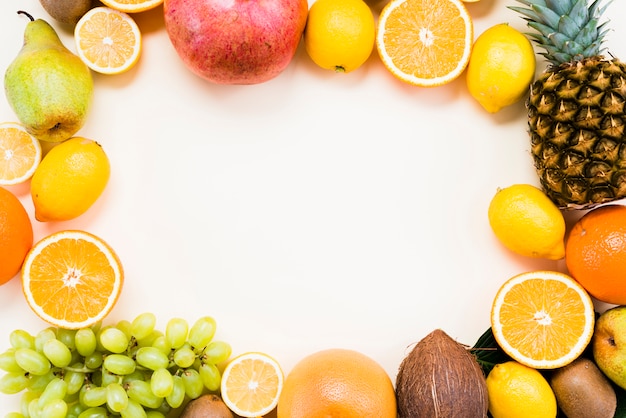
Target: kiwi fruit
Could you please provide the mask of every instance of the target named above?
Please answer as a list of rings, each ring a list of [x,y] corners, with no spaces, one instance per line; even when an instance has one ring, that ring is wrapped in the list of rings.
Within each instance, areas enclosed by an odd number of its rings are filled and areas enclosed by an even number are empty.
[[[616,410],[616,393],[609,381],[591,359],[580,357],[571,363],[554,371],[550,378],[550,383],[557,400],[557,404],[563,413],[569,418],[613,418]]]
[[[179,418],[234,418],[234,415],[218,395],[212,394],[205,394],[191,401],[185,406]]]
[[[75,25],[82,16],[93,7],[92,0],[39,0],[42,6],[51,17],[61,23],[68,25]]]

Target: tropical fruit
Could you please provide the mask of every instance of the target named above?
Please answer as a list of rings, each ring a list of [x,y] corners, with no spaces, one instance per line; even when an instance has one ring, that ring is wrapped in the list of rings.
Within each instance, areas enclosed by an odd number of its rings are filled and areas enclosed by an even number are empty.
[[[346,349],[327,349],[310,354],[298,362],[287,375],[278,403],[277,418],[299,418],[330,417],[355,418],[371,417],[382,418],[396,418],[396,400],[393,385],[385,370],[373,359],[357,351]]]
[[[249,352],[240,355],[231,360],[226,367],[222,376],[221,385],[221,393],[222,399],[229,409],[239,416],[247,418],[261,417],[275,409],[283,386],[284,378],[282,370],[278,362],[267,354],[256,352]]]
[[[577,280],[587,291],[593,297],[601,301],[613,304],[626,304],[626,271],[624,267],[626,263],[626,206],[611,204],[592,209],[580,218],[570,230],[565,248],[566,262],[569,274]]]
[[[369,5],[362,0],[317,0],[310,8],[306,25],[303,36],[306,51],[312,60],[321,68],[343,73],[348,73],[358,68],[366,62],[374,48],[376,26],[374,17]]]
[[[539,371],[514,361],[496,364],[486,378],[489,402],[489,412],[493,418],[555,418],[557,414],[557,404],[555,395],[548,382]]]
[[[505,23],[501,23],[486,29],[474,42],[466,74],[466,79],[469,92],[479,103],[486,110],[491,113],[495,113],[508,106],[521,101],[527,95],[530,83],[534,80],[536,63],[535,53],[529,39],[522,33]]]
[[[468,64],[473,41],[473,22],[462,0],[392,0],[385,5],[379,16],[376,41],[377,50],[384,65],[398,79],[413,85],[428,87],[446,84],[460,76]]]
[[[529,257],[558,260],[564,257],[565,253],[564,239],[566,230],[564,216],[554,203],[538,188],[528,184],[516,184],[498,190],[491,201],[488,210],[489,223],[495,235],[505,247],[518,254]]]
[[[591,340],[594,329],[595,314],[592,300],[583,287],[567,274],[551,271],[531,271],[514,276],[505,282],[497,292],[492,305],[491,322],[493,334],[499,346],[513,359],[524,365],[538,369],[553,369],[565,366],[580,356]]]
[[[135,65],[139,59],[142,47],[142,39],[140,29],[134,20],[126,13],[106,7],[95,7],[82,16],[74,28],[75,42],[78,55],[88,67],[97,72],[104,74],[118,74],[127,71]]]
[[[0,185],[14,185],[22,183],[30,179],[34,173],[40,162],[42,155],[42,150],[40,142],[36,138],[29,134],[25,127],[19,123],[11,122],[0,123]]]
[[[159,6],[163,3],[163,0],[100,0],[104,5],[116,10],[128,13],[137,13],[142,12],[153,9]]]
[[[534,31],[531,35],[551,65],[532,83],[527,107],[532,156],[542,186],[550,198],[560,207],[586,208],[626,196],[626,164],[623,154],[626,123],[626,111],[623,106],[626,96],[623,81],[626,77],[626,65],[616,58],[603,56],[603,43],[605,35],[611,32],[601,17],[607,6],[602,1],[572,0],[551,1],[537,0],[517,0],[528,7],[511,7],[521,14]]]
[[[0,187],[0,285],[7,282],[18,274],[22,266],[25,257],[33,244],[33,229],[29,216],[24,207],[17,197],[7,189]]]
[[[26,256],[22,270],[22,284],[27,303],[38,316],[50,324],[67,329],[75,329],[89,327],[105,318],[118,300],[123,284],[123,270],[121,262],[112,248],[99,237],[88,232],[76,230],[67,230],[53,233],[35,243]]]

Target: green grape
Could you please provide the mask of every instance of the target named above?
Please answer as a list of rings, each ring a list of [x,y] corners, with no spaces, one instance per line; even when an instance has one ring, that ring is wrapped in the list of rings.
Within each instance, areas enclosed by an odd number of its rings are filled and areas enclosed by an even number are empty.
[[[39,394],[30,390],[28,390],[23,393],[20,400],[20,410],[21,414],[27,417],[29,416],[28,409],[30,402],[37,399],[39,395]]]
[[[139,315],[132,321],[131,326],[131,335],[137,339],[137,340],[141,340],[146,338],[153,333],[156,323],[156,316],[152,313],[147,312]]]
[[[120,320],[115,326],[115,327],[123,332],[127,337],[130,340],[132,336],[132,323],[127,320]]]
[[[169,366],[169,360],[166,354],[157,348],[153,347],[142,347],[137,350],[136,357],[136,361],[138,364],[151,370],[156,370],[161,368],[165,368]]]
[[[136,380],[126,385],[126,391],[129,398],[134,400],[140,404],[149,408],[154,409],[159,407],[163,402],[163,398],[156,395],[152,392],[150,382]]]
[[[102,365],[103,361],[103,357],[104,357],[102,353],[98,351],[95,351],[95,352],[86,356],[85,355],[84,363],[87,368],[94,370],[98,369]]]
[[[126,408],[119,413],[122,418],[146,418],[147,416],[146,412],[142,406],[137,402],[129,398],[128,404]]]
[[[88,408],[98,407],[104,405],[107,400],[107,391],[105,387],[86,384],[80,391],[79,396],[79,400],[81,404]]]
[[[158,349],[162,352],[167,355],[171,352],[172,348],[167,339],[165,335],[161,335],[157,337],[156,337],[151,346]]]
[[[7,394],[15,394],[20,392],[24,390],[29,387],[30,383],[30,379],[23,373],[7,373],[0,377],[0,393]]]
[[[134,360],[126,355],[120,354],[113,354],[106,356],[103,363],[103,367],[110,372],[117,375],[126,375],[130,374],[134,372],[136,368],[136,364]]]
[[[165,335],[167,340],[172,349],[176,349],[182,346],[186,342],[188,333],[188,325],[187,321],[181,318],[173,318],[166,324]]]
[[[45,342],[51,339],[57,339],[55,329],[56,328],[50,327],[42,330],[36,334],[35,339],[35,350],[41,352],[43,351],[43,346]]]
[[[41,409],[42,413],[42,417],[49,418],[66,418],[68,410],[68,405],[64,400],[60,399],[54,399],[44,405]]]
[[[146,372],[142,371],[143,370],[136,369],[134,372],[127,375],[123,376],[122,384],[128,384],[129,382],[137,380],[146,381]]]
[[[146,412],[146,418],[165,418],[166,416],[166,415],[158,411],[151,410]]]
[[[21,373],[25,372],[17,363],[15,359],[15,348],[10,348],[4,352],[0,354],[0,369],[6,372],[15,373]]]
[[[91,407],[87,409],[86,408],[83,412],[82,411],[78,417],[79,418],[108,418],[109,416],[107,409],[103,407]]]
[[[69,406],[67,414],[67,418],[78,418],[81,413],[87,408],[78,402],[74,402],[76,403],[68,404],[68,406]]]
[[[188,341],[194,349],[203,350],[213,338],[216,330],[216,322],[213,317],[205,316],[200,318],[194,323],[189,332]]]
[[[61,400],[65,398],[67,393],[67,382],[55,376],[48,384],[38,399],[39,407],[43,409],[47,404],[54,400]]]
[[[204,385],[209,391],[215,391],[219,390],[221,382],[221,374],[218,368],[213,364],[205,364],[207,363],[201,365],[198,371]]]
[[[72,353],[66,344],[59,340],[55,338],[53,339],[49,339],[43,343],[42,352],[55,367],[63,368],[68,366],[72,359]]]
[[[85,372],[76,371],[83,369],[83,363],[74,363],[71,367],[72,370],[65,370],[63,378],[67,383],[67,394],[71,395],[79,392],[85,380]]]
[[[34,398],[28,405],[28,414],[27,416],[34,418],[44,418],[43,416],[43,412],[41,406],[39,405],[38,398]]]
[[[72,351],[76,350],[75,339],[75,335],[77,331],[73,329],[59,328],[56,330],[57,335],[57,339],[63,343]]]
[[[168,396],[172,392],[174,385],[174,380],[172,375],[168,369],[162,368],[154,371],[151,377],[150,382],[150,386],[152,391],[156,396],[164,398]]]
[[[18,348],[15,352],[15,358],[18,365],[27,372],[34,375],[45,375],[50,371],[51,367],[50,361],[41,353],[38,352],[31,348]]]
[[[34,375],[30,377],[31,381],[30,383],[29,390],[34,392],[40,394],[44,391],[48,384],[56,377],[53,371],[51,369],[49,372],[43,375],[38,376]]]
[[[137,345],[140,347],[149,346],[153,346],[154,342],[157,338],[162,337],[164,338],[164,334],[160,331],[154,329],[151,333],[144,337],[140,339],[137,339]]]
[[[183,381],[182,377],[178,375],[173,375],[173,389],[171,393],[166,397],[166,402],[173,408],[177,408],[181,406],[185,398],[186,393],[185,390],[185,384]]]
[[[25,418],[25,417],[22,413],[16,412],[11,412],[6,415],[5,414],[5,418]]]
[[[182,377],[185,389],[185,392],[188,397],[192,399],[195,399],[201,395],[204,389],[204,385],[198,371],[194,369],[187,369],[183,371],[181,378]]]
[[[204,363],[218,364],[227,361],[231,355],[232,351],[230,344],[222,341],[213,341],[208,344],[202,355],[202,359]]]
[[[82,356],[86,357],[92,354],[96,351],[97,344],[97,340],[96,335],[91,328],[83,328],[78,330],[77,330],[74,336],[74,344],[78,353]]]
[[[106,386],[106,403],[108,408],[115,412],[120,412],[125,409],[128,405],[128,401],[129,401],[127,393],[123,387],[118,383],[111,383]]]
[[[11,332],[9,338],[10,343],[13,348],[17,349],[22,348],[26,348],[35,349],[35,338],[31,334],[24,330],[19,329]]]
[[[178,348],[174,353],[173,360],[176,365],[181,368],[187,368],[191,367],[196,359],[196,355],[189,344],[185,343],[182,347]]]
[[[99,341],[104,349],[117,354],[121,353],[127,350],[129,343],[129,337],[121,330],[117,328],[111,327],[103,329],[99,335]]]
[[[103,367],[100,372],[101,380],[100,385],[104,387],[108,386],[108,384],[113,383],[119,383],[120,380],[118,376],[110,372],[105,368]]]

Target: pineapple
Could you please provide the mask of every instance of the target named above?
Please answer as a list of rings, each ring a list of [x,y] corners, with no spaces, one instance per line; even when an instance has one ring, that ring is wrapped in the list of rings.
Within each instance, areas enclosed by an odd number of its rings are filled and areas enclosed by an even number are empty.
[[[528,123],[531,139],[531,150],[535,166],[545,193],[561,208],[587,209],[599,204],[626,197],[626,65],[616,58],[604,56],[603,39],[607,32],[606,22],[600,23],[601,16],[607,6],[600,6],[601,0],[593,0],[589,5],[587,0],[516,0],[527,7],[509,7],[522,15],[535,32],[528,34],[544,52],[540,53],[549,61],[548,68],[532,83],[527,101]]]

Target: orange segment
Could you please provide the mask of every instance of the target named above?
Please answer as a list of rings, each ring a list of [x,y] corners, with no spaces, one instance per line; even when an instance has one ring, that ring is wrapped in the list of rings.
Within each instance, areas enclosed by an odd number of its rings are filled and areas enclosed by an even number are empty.
[[[18,123],[10,122],[0,123],[0,185],[14,185],[22,183],[31,178],[35,171],[42,157],[42,150],[40,142],[26,131],[25,127]]]
[[[22,270],[22,278],[23,290],[28,304],[39,317],[55,326],[71,329],[88,327],[103,319],[111,310],[119,297],[123,282],[123,270],[119,259],[110,246],[97,236],[83,231],[69,230],[54,233],[37,242],[26,256]]]
[[[155,8],[163,3],[163,0],[100,0],[103,4],[113,9],[128,13],[134,13],[146,11]]]
[[[133,67],[138,60],[141,52],[141,33],[135,21],[126,13],[107,7],[96,7],[87,12],[76,25],[74,31],[77,54],[91,70],[104,74],[116,74],[124,72]]]
[[[284,376],[281,368],[277,361],[266,354],[251,352],[240,355],[229,362],[224,371],[221,383],[221,391],[222,399],[231,410],[239,416],[249,418],[260,417],[270,412],[276,407],[283,385]]]
[[[503,350],[514,359],[527,366],[539,369],[551,369],[564,366],[578,357],[590,342],[594,327],[594,308],[591,298],[583,288],[570,276],[558,272],[546,271],[535,271],[520,274],[510,279],[499,289],[493,303],[491,321],[494,337]]]
[[[376,43],[379,54],[386,68],[399,79],[410,84],[427,87],[446,84],[459,77],[468,64],[473,40],[473,23],[466,8],[461,0],[391,0],[383,9],[379,17]]]

